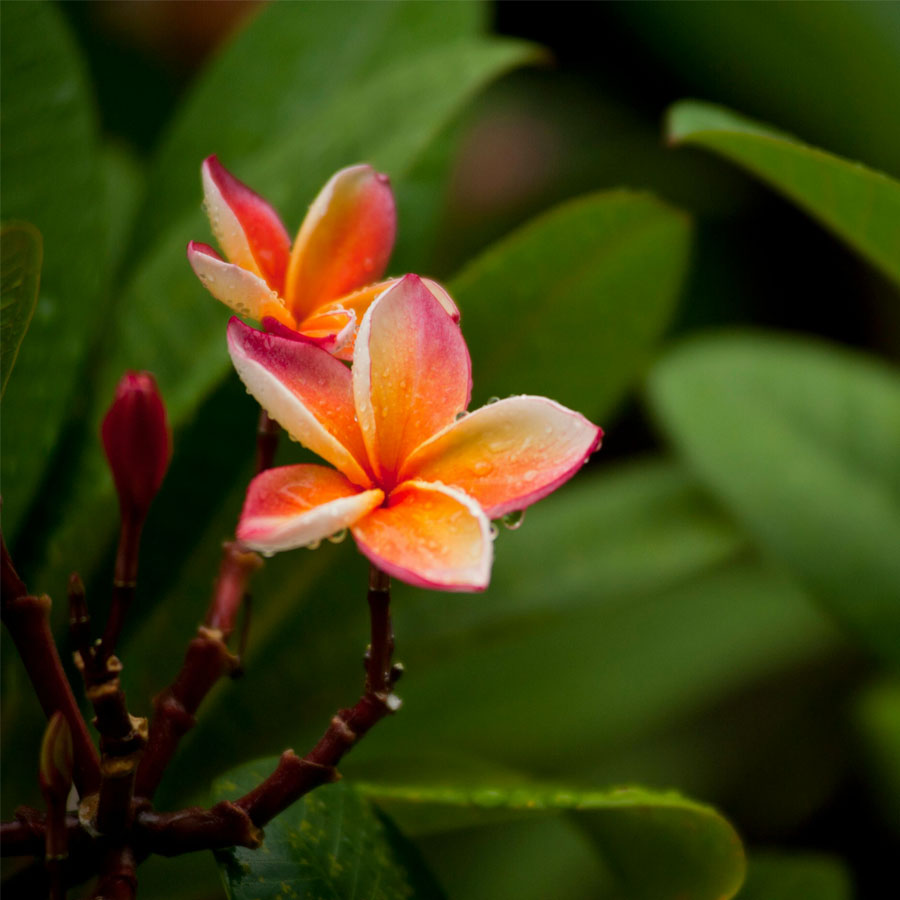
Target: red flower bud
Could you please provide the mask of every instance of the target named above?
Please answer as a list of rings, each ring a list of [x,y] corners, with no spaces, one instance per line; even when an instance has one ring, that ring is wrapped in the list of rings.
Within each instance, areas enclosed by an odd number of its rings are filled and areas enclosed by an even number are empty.
[[[101,434],[105,452],[116,484],[123,519],[134,516],[143,519],[163,480],[171,454],[171,442],[164,405],[153,376],[145,372],[126,372],[118,384],[115,398],[102,423]]]

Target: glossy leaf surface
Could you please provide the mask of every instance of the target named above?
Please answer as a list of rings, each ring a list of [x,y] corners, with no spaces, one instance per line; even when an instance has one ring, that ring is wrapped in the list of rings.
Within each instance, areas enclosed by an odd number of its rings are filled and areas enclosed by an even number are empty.
[[[4,393],[18,353],[34,312],[38,297],[42,256],[42,241],[40,233],[32,226],[26,223],[7,223],[0,228],[0,320],[0,398]]]

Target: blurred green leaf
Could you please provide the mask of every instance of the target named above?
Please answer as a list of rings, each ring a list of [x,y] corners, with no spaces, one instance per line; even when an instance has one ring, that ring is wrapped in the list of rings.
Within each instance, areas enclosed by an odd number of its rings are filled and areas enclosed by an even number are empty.
[[[895,115],[896,98],[900,93],[900,7],[892,3],[778,3],[731,2],[727,3],[617,3],[612,11],[635,27],[658,64],[668,62],[670,70],[661,75],[673,83],[687,81],[693,93],[715,91],[714,100],[778,123],[821,144],[900,176],[900,117]]]
[[[204,157],[215,152],[237,172],[251,159],[299,132],[308,138],[325,108],[364,87],[367,81],[411,58],[461,39],[478,37],[482,30],[486,6],[478,2],[438,4],[385,0],[375,3],[357,1],[340,3],[269,4],[246,26],[202,74],[178,112],[156,156],[148,192],[148,199],[138,231],[139,248],[163,234],[186,209],[200,206],[199,166]],[[304,173],[310,157],[302,152],[290,177],[302,181],[304,191],[319,186]],[[358,160],[332,157],[326,164],[334,169]]]
[[[0,322],[0,398],[3,395],[21,345],[32,318],[38,297],[42,257],[42,239],[39,231],[28,223],[4,223],[0,229]]]
[[[676,349],[657,366],[650,379],[650,401],[668,435],[693,469],[764,548],[786,563],[869,647],[894,664],[900,662],[900,470],[896,459],[900,440],[900,377],[878,362],[838,348],[801,339],[744,335],[700,337]]]
[[[900,183],[880,173],[803,143],[768,126],[754,122],[726,109],[697,101],[683,101],[670,108],[667,117],[667,139],[674,144],[694,144],[714,150],[749,170],[810,213],[900,285]]]
[[[837,858],[816,854],[783,855],[772,853],[750,854],[746,882],[739,894],[739,900],[853,900],[854,894],[850,877],[845,866]]]
[[[529,784],[497,788],[459,784],[392,784],[362,783],[355,787],[390,813],[409,834],[430,832],[429,810],[447,808],[467,811],[469,821],[481,815],[488,821],[495,821],[498,813],[507,817],[530,816],[567,811],[583,816],[586,828],[595,840],[610,870],[617,873],[621,897],[661,900],[681,898],[724,900],[735,895],[743,879],[745,862],[740,840],[728,822],[713,809],[671,792],[660,793],[633,786],[602,791]]]
[[[858,700],[857,717],[869,766],[870,783],[876,800],[895,829],[900,831],[900,682],[894,680],[877,683],[868,688]]]
[[[258,851],[238,848],[218,854],[221,873],[231,900],[274,900],[279,897],[314,898],[326,897],[344,900],[439,900],[445,896],[424,868],[415,851],[386,819],[378,815],[367,800],[346,783],[322,787],[300,799],[265,828],[265,842]],[[213,786],[216,799],[234,798],[252,789],[276,767],[278,758],[253,762],[227,774]]]
[[[40,296],[28,337],[17,359],[17,376],[4,396],[4,426],[2,432],[2,477],[4,496],[4,528],[8,539],[14,539],[46,467],[79,388],[79,371],[95,326],[103,314],[105,216],[98,162],[98,151],[92,105],[82,60],[57,8],[48,2],[1,4],[0,9],[0,145],[2,149],[3,188],[0,211],[3,220],[23,220],[32,223],[42,234],[44,251]]]
[[[514,393],[544,394],[593,416],[608,415],[652,355],[652,350],[671,318],[686,272],[690,248],[691,227],[687,216],[648,195],[614,191],[583,197],[554,208],[487,250],[451,281],[450,288],[462,311],[462,325],[472,354],[476,401]]]

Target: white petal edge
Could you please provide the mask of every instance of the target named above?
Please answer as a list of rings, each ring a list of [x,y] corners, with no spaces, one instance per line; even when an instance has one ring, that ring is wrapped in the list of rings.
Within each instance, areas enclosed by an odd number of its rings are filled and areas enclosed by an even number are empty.
[[[219,245],[228,259],[237,265],[261,277],[261,275],[243,228],[219,189],[211,173],[208,161],[204,161],[201,170],[205,209],[213,232]]]
[[[272,291],[263,279],[237,264],[227,262],[197,248],[192,244],[188,249],[188,259],[196,275],[211,294],[242,317],[258,320],[266,304],[272,303],[284,305],[278,295]]]
[[[335,499],[297,515],[272,517],[260,516],[242,520],[237,534],[238,540],[250,549],[265,553],[281,552],[314,543],[351,526],[382,503],[384,497],[383,492],[377,489],[363,491],[352,496]]]

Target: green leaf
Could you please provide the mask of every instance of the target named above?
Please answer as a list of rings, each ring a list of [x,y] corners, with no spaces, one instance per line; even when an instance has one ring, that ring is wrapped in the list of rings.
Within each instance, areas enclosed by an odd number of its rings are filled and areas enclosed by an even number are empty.
[[[859,699],[857,707],[857,719],[869,767],[869,779],[874,797],[883,809],[886,817],[895,829],[900,833],[900,682],[884,680],[869,687]]]
[[[44,253],[39,303],[17,361],[17,375],[4,396],[4,427],[2,431],[2,477],[4,496],[4,527],[8,539],[14,538],[42,477],[61,430],[82,388],[78,377],[89,342],[103,309],[105,218],[92,104],[82,61],[57,7],[48,2],[1,4],[0,9],[0,145],[2,149],[3,188],[0,216],[4,220],[23,220],[31,223],[42,233]]]
[[[361,783],[356,788],[384,808],[410,833],[429,833],[429,811],[464,811],[469,823],[480,816],[487,822],[496,821],[499,816],[507,818],[576,812],[596,842],[610,870],[617,874],[622,897],[661,900],[680,898],[727,898],[735,895],[743,879],[745,863],[740,840],[728,822],[713,809],[671,792],[655,792],[633,786],[603,791],[529,784],[513,787],[490,787],[459,784],[391,784]]]
[[[147,202],[138,235],[141,248],[168,230],[186,209],[199,207],[199,165],[208,154],[216,153],[237,172],[245,162],[299,132],[309,137],[324,109],[363,88],[368,81],[408,59],[461,39],[474,38],[482,31],[485,7],[477,2],[438,4],[386,0],[379,2],[272,4],[257,14],[218,58],[204,71],[177,114],[157,154],[150,180]],[[303,170],[309,156],[304,153],[292,175],[313,188]],[[325,164],[335,169],[356,160],[330,158]]]
[[[653,371],[649,385],[651,404],[671,439],[693,469],[757,541],[799,575],[828,608],[884,659],[900,664],[900,468],[896,463],[900,438],[900,377],[885,365],[839,348],[802,339],[745,335],[727,335],[699,338],[673,351]]]
[[[716,100],[734,108],[745,109],[766,120],[780,122],[794,132],[807,135],[816,143],[900,176],[900,117],[895,116],[895,99],[900,93],[900,8],[891,3],[764,4],[746,3],[642,3],[617,5],[614,13],[625,18],[649,47],[657,63],[669,68],[669,77],[690,86],[690,93],[714,90]]]
[[[21,345],[32,318],[38,297],[42,256],[42,239],[38,230],[28,223],[7,223],[0,227],[0,329],[0,398],[3,395]]]
[[[322,787],[300,799],[265,828],[265,842],[259,850],[237,848],[217,855],[223,879],[230,900],[274,900],[278,897],[329,898],[343,900],[438,900],[444,896],[419,859],[417,853],[386,819],[379,815],[367,800],[346,783]],[[252,789],[276,767],[278,758],[257,761],[230,772],[213,786],[216,799],[234,798]]]
[[[746,882],[739,894],[739,900],[853,900],[854,894],[851,879],[845,866],[836,858],[818,854],[806,854],[786,855],[772,853],[754,854],[750,856]]]
[[[691,229],[688,217],[648,195],[614,190],[577,199],[554,208],[487,250],[454,278],[449,287],[461,310],[463,330],[472,356],[477,400],[514,393],[544,394],[593,416],[608,415],[652,355],[653,348],[670,320],[685,276],[690,248]]]
[[[783,133],[720,107],[694,101],[685,101],[672,106],[668,113],[666,130],[669,141],[675,144],[694,144],[718,152],[754,174],[803,208],[900,285],[900,183],[880,173],[803,143]]]

